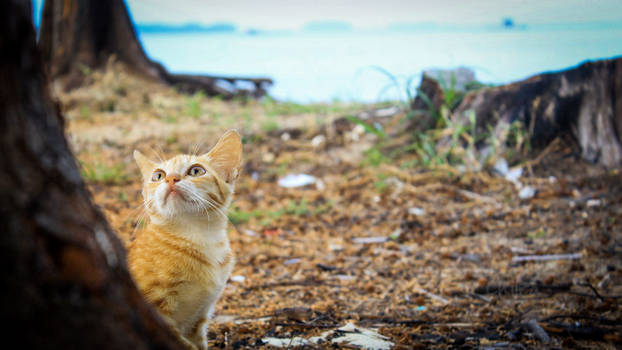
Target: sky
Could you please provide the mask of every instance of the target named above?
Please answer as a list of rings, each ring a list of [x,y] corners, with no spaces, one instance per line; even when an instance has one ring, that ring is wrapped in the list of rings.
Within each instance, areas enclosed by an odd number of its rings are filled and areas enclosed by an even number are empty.
[[[173,0],[125,0],[135,23],[167,23],[171,24],[228,22],[236,25],[243,29],[300,29],[308,22],[331,20],[348,22],[357,28],[381,28],[393,23],[415,23],[430,22],[442,24],[497,24],[505,17],[512,17],[516,23],[529,24],[598,22],[622,22],[622,0],[368,0]],[[33,0],[35,16],[39,15],[43,0]]]
[[[358,28],[375,28],[384,27],[392,23],[406,23],[429,22],[459,24],[490,24],[499,23],[503,17],[513,17],[516,23],[530,24],[617,21],[622,22],[622,0],[415,0],[316,0],[310,1],[290,0],[136,0],[127,0],[133,19],[137,23],[158,22],[176,24],[191,22],[203,23],[224,22],[231,22],[242,28],[279,29],[298,29],[312,21],[329,20],[346,21]]]

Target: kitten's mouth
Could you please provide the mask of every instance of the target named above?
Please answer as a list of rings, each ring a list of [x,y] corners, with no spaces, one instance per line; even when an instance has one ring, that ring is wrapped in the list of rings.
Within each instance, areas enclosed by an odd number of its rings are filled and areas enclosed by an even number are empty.
[[[179,190],[175,189],[169,189],[165,195],[164,197],[164,201],[165,205],[170,196],[171,200],[172,199],[178,198],[184,200],[185,200],[185,197],[184,196]]]

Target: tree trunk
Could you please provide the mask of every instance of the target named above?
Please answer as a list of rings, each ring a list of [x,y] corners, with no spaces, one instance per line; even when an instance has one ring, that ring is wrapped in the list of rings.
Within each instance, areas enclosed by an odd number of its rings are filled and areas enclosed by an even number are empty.
[[[622,58],[585,63],[575,68],[559,72],[537,75],[526,80],[503,86],[484,89],[468,94],[454,112],[462,122],[468,122],[469,111],[475,112],[478,127],[485,131],[485,125],[497,125],[501,122],[509,124],[517,120],[525,125],[535,146],[547,144],[561,133],[571,133],[581,147],[583,157],[587,160],[610,168],[622,166]]]
[[[181,349],[176,337],[151,306],[145,302],[136,288],[127,270],[123,246],[92,202],[79,173],[78,168],[63,134],[63,120],[48,91],[47,81],[36,46],[34,29],[31,19],[30,2],[26,0],[2,0],[0,4],[0,104],[0,208],[0,262],[3,272],[0,305],[6,335],[21,349]]]
[[[184,92],[204,91],[209,95],[220,95],[226,97],[232,97],[236,95],[248,95],[259,97],[265,94],[267,86],[272,84],[272,80],[264,78],[224,77],[169,74],[162,65],[149,59],[138,40],[123,0],[45,0],[41,23],[39,44],[52,78],[63,78],[64,87],[71,90],[82,82],[84,66],[90,69],[103,67],[112,55],[138,73],[162,82],[177,86]],[[236,85],[239,81],[252,83],[254,89],[243,89]]]

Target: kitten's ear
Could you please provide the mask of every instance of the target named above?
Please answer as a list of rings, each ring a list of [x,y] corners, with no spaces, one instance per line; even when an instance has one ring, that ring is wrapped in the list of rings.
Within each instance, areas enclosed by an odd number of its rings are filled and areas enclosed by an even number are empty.
[[[239,175],[242,158],[242,145],[240,136],[236,130],[229,130],[221,137],[217,143],[204,157],[208,158],[209,163],[218,173],[227,183],[233,182]]]
[[[135,150],[133,154],[136,161],[143,177],[144,178],[148,177],[153,170],[156,166],[156,163],[150,160],[137,150]]]

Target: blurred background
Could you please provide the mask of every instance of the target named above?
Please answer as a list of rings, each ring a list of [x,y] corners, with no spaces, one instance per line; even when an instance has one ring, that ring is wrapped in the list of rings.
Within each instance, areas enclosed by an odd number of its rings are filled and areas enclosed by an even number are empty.
[[[522,79],[540,72],[568,68],[588,59],[606,58],[622,54],[622,2],[615,0],[588,1],[580,0],[534,0],[419,1],[386,0],[380,3],[372,0],[320,1],[311,2],[276,0],[257,1],[125,0],[142,43],[148,55],[175,73],[205,73],[217,75],[269,76],[276,82],[269,92],[273,98],[301,103],[341,101],[373,102],[404,99],[407,89],[418,86],[421,72],[428,69],[466,67],[474,71],[476,80],[490,84],[502,84]],[[35,0],[35,21],[39,21],[43,0]]]

